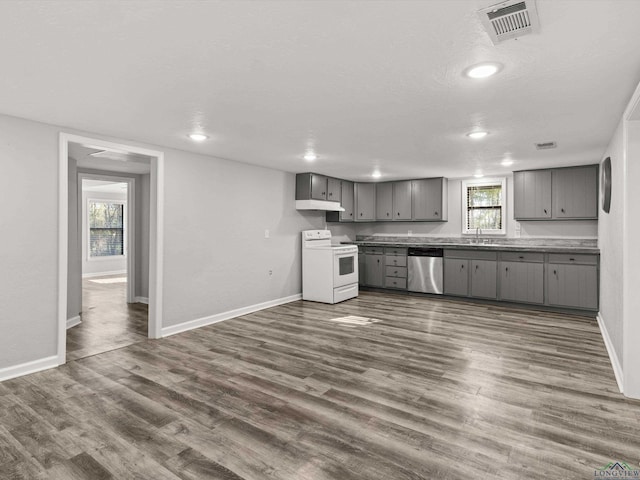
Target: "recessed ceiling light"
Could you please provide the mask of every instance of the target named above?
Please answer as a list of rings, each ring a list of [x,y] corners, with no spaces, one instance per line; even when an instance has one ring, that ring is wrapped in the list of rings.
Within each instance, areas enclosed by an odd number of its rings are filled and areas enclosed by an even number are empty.
[[[370,175],[374,178],[380,178],[382,176],[380,171],[378,170],[376,170]]]
[[[475,79],[479,79],[486,78],[495,74],[500,71],[502,65],[498,63],[490,62],[492,63],[483,63],[474,65],[465,69],[464,73],[467,77]]]
[[[304,160],[309,161],[314,161],[318,158],[316,154],[312,152],[308,152],[303,156]]]
[[[192,140],[197,142],[201,142],[209,138],[207,135],[200,133],[193,133],[188,135],[188,137]]]
[[[501,163],[502,166],[509,166],[513,164],[514,163],[513,160],[509,159],[504,159]]]
[[[488,132],[484,131],[475,131],[467,134],[468,137],[474,139],[480,139],[488,135]]]
[[[473,175],[476,178],[480,178],[484,177],[484,174],[480,173],[477,173]]]

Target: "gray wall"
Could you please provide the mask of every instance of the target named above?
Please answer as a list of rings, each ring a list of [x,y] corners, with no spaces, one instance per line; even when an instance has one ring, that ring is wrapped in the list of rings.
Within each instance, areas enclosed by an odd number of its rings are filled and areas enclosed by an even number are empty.
[[[385,234],[394,234],[407,235],[409,230],[415,235],[456,237],[462,235],[462,179],[449,179],[448,188],[448,222],[395,222],[355,223],[355,234],[360,235]],[[583,221],[527,221],[521,222],[521,237],[547,237],[560,238],[565,237],[596,238],[598,234],[598,222],[593,220]],[[507,179],[507,220],[506,227],[507,237],[514,237],[516,223],[513,217],[513,174],[508,174]]]
[[[295,211],[295,176],[289,173],[173,150],[165,150],[165,202],[164,323],[165,327],[235,309],[301,293],[301,230],[315,229],[324,227],[324,216],[316,213]],[[265,230],[269,230],[270,238],[265,238]]]
[[[324,216],[294,210],[294,175],[279,171],[67,129],[0,115],[0,155],[2,170],[0,185],[4,195],[20,208],[0,209],[0,228],[15,234],[3,236],[0,263],[4,272],[11,272],[0,277],[0,369],[57,355],[58,157],[59,131],[165,151],[164,323],[163,327],[301,293],[301,275],[300,230],[324,228]],[[148,196],[148,181],[142,180],[139,190]],[[264,229],[270,229],[270,239],[264,239]]]
[[[57,355],[58,207],[58,129],[46,125],[0,115],[0,191],[9,204],[0,210],[0,229],[3,233],[0,254],[0,265],[3,273],[0,278],[0,368],[16,365]]]
[[[623,355],[623,309],[624,231],[625,201],[624,197],[625,177],[625,170],[623,136],[623,122],[621,121],[605,153],[603,158],[611,157],[612,169],[612,191],[610,213],[605,213],[601,208],[599,213],[598,242],[601,254],[600,267],[600,315],[613,345],[617,359],[622,365]]]

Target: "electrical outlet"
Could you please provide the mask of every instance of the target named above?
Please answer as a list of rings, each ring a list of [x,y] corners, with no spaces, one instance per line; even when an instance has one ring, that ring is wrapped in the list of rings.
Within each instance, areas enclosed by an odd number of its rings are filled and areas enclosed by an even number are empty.
[[[412,230],[408,230],[408,236],[411,236],[412,234]]]
[[[264,238],[270,238],[270,233],[268,229],[265,230]]]
[[[269,276],[272,276],[273,275],[273,271],[271,270],[268,271]]]

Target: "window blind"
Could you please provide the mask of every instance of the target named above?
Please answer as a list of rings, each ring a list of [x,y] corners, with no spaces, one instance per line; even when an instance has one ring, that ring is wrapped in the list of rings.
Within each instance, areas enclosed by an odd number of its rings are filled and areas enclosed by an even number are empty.
[[[496,184],[494,185],[473,185],[467,186],[467,230],[474,230],[478,228],[484,230],[498,230],[502,229],[502,184]]]

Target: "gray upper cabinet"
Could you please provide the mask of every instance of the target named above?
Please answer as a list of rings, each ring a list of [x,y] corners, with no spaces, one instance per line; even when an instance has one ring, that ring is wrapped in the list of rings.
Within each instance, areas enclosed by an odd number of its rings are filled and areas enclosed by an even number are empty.
[[[327,192],[328,180],[326,176],[312,173],[296,174],[296,200],[307,200],[311,199],[316,200],[327,200]]]
[[[560,219],[596,219],[598,215],[598,165],[557,169],[552,171],[553,216]]]
[[[376,203],[376,184],[372,183],[355,183],[355,200],[356,216],[355,221],[374,221],[376,211],[375,207]]]
[[[393,220],[393,183],[378,183],[376,186],[376,220],[380,221]]]
[[[520,220],[543,219],[550,219],[552,215],[552,193],[551,189],[552,181],[552,170],[536,170],[534,171],[522,171],[514,172],[514,218]]]
[[[334,178],[327,178],[327,200],[341,202],[341,180]]]
[[[433,178],[429,179],[412,180],[412,206],[413,212],[412,219],[416,221],[447,221],[447,187],[448,181],[444,178]]]
[[[354,220],[354,186],[353,182],[345,181],[341,181],[341,205],[345,210],[344,212],[340,212],[340,221],[350,222]]]
[[[597,219],[598,213],[598,165],[588,165],[586,166],[514,172],[514,219],[519,220],[558,220],[581,219]]]
[[[393,183],[393,220],[399,220],[410,221],[412,218],[412,195],[411,197],[412,186],[411,181],[399,181]]]

